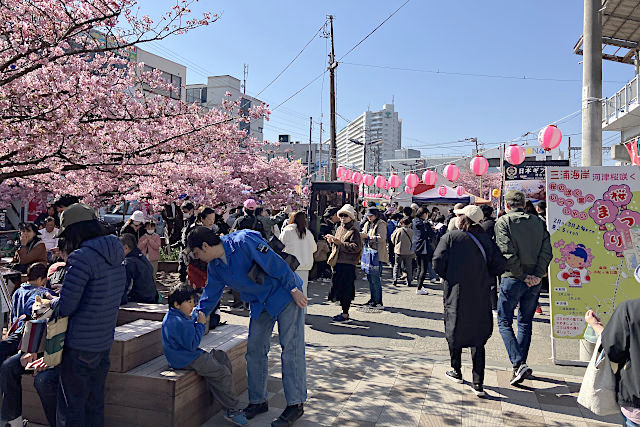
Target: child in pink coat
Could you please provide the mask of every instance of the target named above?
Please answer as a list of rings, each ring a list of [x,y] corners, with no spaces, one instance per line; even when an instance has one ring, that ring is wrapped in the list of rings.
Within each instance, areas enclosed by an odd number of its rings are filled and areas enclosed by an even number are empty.
[[[156,225],[154,221],[150,220],[145,224],[146,233],[139,238],[138,245],[139,248],[142,252],[149,260],[153,267],[154,271],[154,277],[155,279],[158,268],[158,262],[160,258],[161,237],[156,232]]]

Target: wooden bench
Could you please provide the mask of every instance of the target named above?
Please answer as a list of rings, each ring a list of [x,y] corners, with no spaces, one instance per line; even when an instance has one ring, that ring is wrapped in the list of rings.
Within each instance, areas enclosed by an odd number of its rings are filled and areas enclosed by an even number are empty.
[[[111,348],[110,359],[110,372],[126,372],[163,354],[161,339],[161,330],[162,322],[140,319],[139,320],[116,327],[114,338],[114,342]]]
[[[175,370],[170,368],[164,356],[160,356],[125,373],[109,372],[106,382],[105,393],[105,426],[162,426],[199,427],[216,413],[220,409],[220,405],[212,399],[204,379],[191,370]],[[246,363],[245,359],[248,331],[248,327],[236,325],[223,325],[203,337],[200,347],[208,351],[214,348],[225,351],[231,360],[233,368],[233,379],[236,393],[242,393],[247,387]],[[22,385],[23,393],[23,416],[35,423],[46,424],[46,420],[33,385],[33,378],[27,375],[23,377]]]
[[[168,311],[168,304],[157,304],[137,303],[133,303],[130,303],[120,306],[117,319],[117,326],[120,326],[124,324],[133,322],[141,319],[161,322]],[[207,321],[205,325],[205,334],[209,332],[209,322]]]

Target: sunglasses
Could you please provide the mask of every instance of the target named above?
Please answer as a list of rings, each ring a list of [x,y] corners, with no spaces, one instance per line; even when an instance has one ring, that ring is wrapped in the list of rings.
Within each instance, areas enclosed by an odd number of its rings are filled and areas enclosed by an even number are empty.
[[[344,213],[341,213],[337,215],[342,218],[343,217],[348,217],[348,215]]]

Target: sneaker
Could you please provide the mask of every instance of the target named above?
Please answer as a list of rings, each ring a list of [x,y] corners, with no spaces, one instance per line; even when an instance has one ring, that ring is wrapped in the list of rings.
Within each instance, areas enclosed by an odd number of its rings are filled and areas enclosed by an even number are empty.
[[[296,405],[291,405],[286,408],[278,418],[271,423],[271,427],[288,427],[293,425],[304,413],[303,404]]]
[[[479,384],[473,384],[472,388],[477,397],[484,397],[486,394],[483,389],[483,386]]]
[[[262,413],[268,412],[268,405],[267,401],[262,403],[254,404],[250,403],[243,411],[245,418],[249,420]]]
[[[419,288],[421,289],[417,289],[416,292],[417,295],[429,295],[428,290],[424,288]]]
[[[535,312],[538,314],[543,314],[543,313],[542,309],[540,305],[538,305]]]
[[[456,371],[454,370],[450,370],[445,373],[446,377],[456,383],[461,384],[463,383],[462,375],[461,372]]]
[[[512,378],[510,382],[511,385],[515,385],[519,384],[531,375],[532,371],[533,370],[526,365],[527,364],[523,364],[518,367],[518,368],[514,370]]]
[[[380,310],[384,310],[384,307],[382,303],[375,303],[371,305],[371,308]]]
[[[242,410],[237,410],[227,409],[223,415],[226,420],[235,425],[243,426],[248,424],[248,420]]]
[[[345,317],[342,313],[333,317],[332,316],[332,321],[335,322],[343,323],[348,322],[351,320],[349,317]]]
[[[321,282],[327,283],[331,283],[332,280],[329,278],[323,278],[322,277]]]
[[[498,317],[498,311],[496,310],[492,310],[493,317],[496,318]]]

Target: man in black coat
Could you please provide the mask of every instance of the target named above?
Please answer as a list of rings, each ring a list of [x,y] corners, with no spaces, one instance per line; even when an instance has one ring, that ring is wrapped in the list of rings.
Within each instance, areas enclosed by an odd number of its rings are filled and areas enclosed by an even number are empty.
[[[120,238],[123,245],[125,256],[124,264],[126,271],[126,275],[127,285],[124,292],[121,304],[126,304],[127,302],[158,303],[158,294],[155,283],[153,267],[145,255],[140,250],[137,246],[135,236],[131,234],[125,233]]]
[[[494,208],[490,205],[482,205],[481,209],[484,215],[483,219],[480,223],[480,225],[485,232],[490,237],[493,242],[495,242],[495,233],[494,231],[495,221],[493,217]],[[497,316],[498,287],[499,279],[500,278],[496,277],[491,279],[490,286],[490,295],[492,312],[494,317],[498,317]]]

